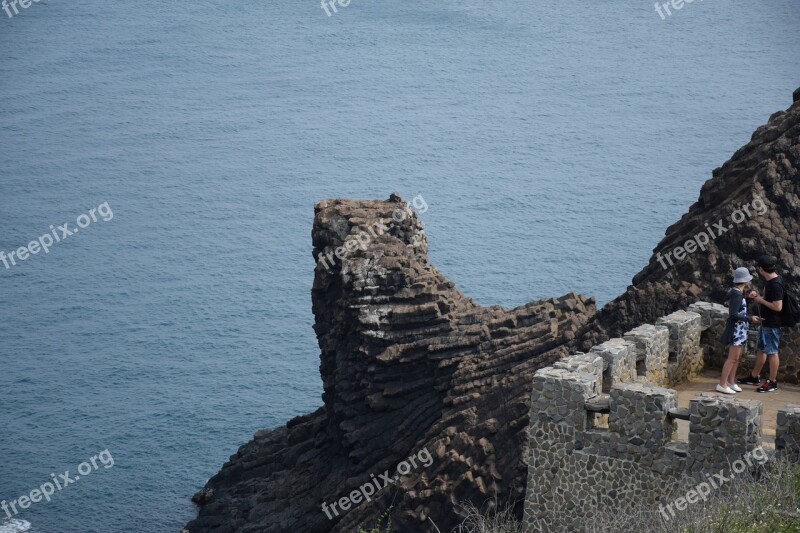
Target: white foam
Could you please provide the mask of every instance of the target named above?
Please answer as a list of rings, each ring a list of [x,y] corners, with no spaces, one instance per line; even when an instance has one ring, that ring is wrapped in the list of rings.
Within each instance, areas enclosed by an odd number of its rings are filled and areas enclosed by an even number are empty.
[[[0,523],[0,533],[18,533],[29,532],[31,528],[31,524],[25,520],[15,519],[11,519]]]

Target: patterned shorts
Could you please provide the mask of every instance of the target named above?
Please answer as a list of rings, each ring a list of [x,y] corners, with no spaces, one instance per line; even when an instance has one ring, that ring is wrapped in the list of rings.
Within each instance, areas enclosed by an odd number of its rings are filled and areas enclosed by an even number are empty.
[[[749,327],[748,323],[744,322],[736,322],[734,327],[733,334],[733,339],[732,346],[744,346],[747,340]]]

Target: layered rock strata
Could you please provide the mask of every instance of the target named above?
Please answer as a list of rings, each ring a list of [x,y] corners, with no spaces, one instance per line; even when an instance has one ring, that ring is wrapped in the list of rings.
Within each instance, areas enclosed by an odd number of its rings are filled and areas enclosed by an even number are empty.
[[[420,220],[396,194],[387,201],[330,200],[317,204],[312,237],[317,264],[312,294],[315,328],[320,348],[324,406],[315,412],[292,420],[284,427],[258,432],[253,441],[243,446],[195,498],[202,510],[187,530],[219,532],[354,531],[360,525],[371,526],[387,508],[392,507],[392,524],[401,531],[428,531],[431,517],[440,528],[451,528],[460,521],[458,510],[460,502],[517,501],[520,514],[528,466],[523,462],[531,382],[534,371],[568,354],[574,347],[576,335],[595,311],[594,301],[575,294],[535,302],[510,310],[498,306],[482,307],[463,294],[427,261],[427,242]],[[347,512],[323,512],[321,504],[335,502],[381,474],[423,449],[432,453],[432,464],[419,467]]]

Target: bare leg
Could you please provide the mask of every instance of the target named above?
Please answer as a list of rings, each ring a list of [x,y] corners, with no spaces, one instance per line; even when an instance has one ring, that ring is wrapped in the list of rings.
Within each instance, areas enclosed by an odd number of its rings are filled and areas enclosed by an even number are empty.
[[[729,361],[733,354],[734,359],[728,374],[727,377],[727,384],[736,384],[736,376],[738,372],[738,368],[740,361],[742,355],[744,350],[744,346],[740,346],[736,347],[731,346],[729,357]]]
[[[762,350],[758,350],[755,365],[753,370],[751,374],[752,377],[757,377],[759,376],[764,365],[766,361],[766,354]]]
[[[728,387],[729,376],[731,375],[732,369],[734,372],[737,364],[737,353],[739,352],[739,348],[730,344],[728,352],[728,357],[726,361],[723,366],[719,384],[722,387]]]
[[[777,380],[777,375],[780,363],[779,354],[775,354],[770,354],[769,359],[769,365],[770,369],[769,374],[769,378],[772,382]]]

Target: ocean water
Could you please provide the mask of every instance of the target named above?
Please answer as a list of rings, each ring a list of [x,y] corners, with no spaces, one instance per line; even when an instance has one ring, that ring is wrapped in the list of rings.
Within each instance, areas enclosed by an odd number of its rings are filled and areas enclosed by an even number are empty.
[[[387,198],[391,192],[423,197],[431,261],[479,303],[513,306],[575,290],[606,302],[624,290],[669,226],[696,200],[700,186],[775,111],[786,108],[800,80],[800,12],[796,0],[710,0],[688,4],[663,21],[649,1],[564,2],[355,0],[329,17],[316,0],[264,2],[45,0],[9,18],[0,10],[0,251],[8,253],[66,224],[78,232],[0,273],[0,500],[12,501],[64,474],[90,473],[16,515],[0,511],[0,533],[175,532],[195,514],[189,498],[256,429],[277,426],[322,404],[310,296],[313,272],[310,237],[314,203],[326,197]],[[103,451],[113,458],[113,467],[81,465]]]

